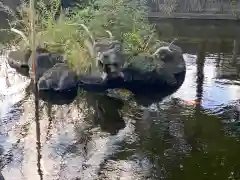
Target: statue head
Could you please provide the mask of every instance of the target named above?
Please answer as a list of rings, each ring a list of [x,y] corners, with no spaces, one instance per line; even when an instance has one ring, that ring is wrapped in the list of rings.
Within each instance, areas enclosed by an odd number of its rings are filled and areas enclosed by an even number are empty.
[[[121,48],[121,44],[119,41],[115,40],[101,40],[103,41],[99,41],[94,44],[94,50],[96,54],[96,65],[103,74],[103,77],[106,78],[113,78],[117,77],[122,76],[122,75],[121,71],[124,63],[124,59],[123,54]]]
[[[122,45],[119,41],[114,39],[111,32],[110,31],[106,31],[109,35],[109,37],[99,38],[97,39],[93,38],[93,36],[85,25],[82,25],[87,33],[89,34],[89,38],[85,40],[85,44],[89,50],[90,54],[95,60],[96,65],[97,69],[101,72],[101,75],[104,80],[110,78],[115,78],[123,75],[121,71],[124,63],[124,60],[122,50]]]

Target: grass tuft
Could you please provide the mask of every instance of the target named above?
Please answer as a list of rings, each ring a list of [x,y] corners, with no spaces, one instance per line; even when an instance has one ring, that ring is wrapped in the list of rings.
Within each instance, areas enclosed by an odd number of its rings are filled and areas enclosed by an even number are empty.
[[[157,38],[155,27],[148,22],[147,15],[148,9],[145,0],[134,1],[124,0],[95,0],[93,4],[88,4],[85,6],[77,6],[69,11],[61,9],[60,0],[38,0],[35,5],[36,11],[35,18],[36,46],[47,47],[50,51],[54,51],[65,55],[70,65],[75,71],[80,73],[87,72],[91,66],[95,64],[83,42],[86,37],[86,33],[80,24],[85,24],[93,34],[96,37],[108,37],[109,35],[108,30],[115,36],[113,37],[124,43],[124,52],[131,54],[146,53],[151,54],[156,50]],[[17,33],[14,42],[17,42],[22,50],[30,48],[31,28],[30,24],[31,10],[27,1],[23,1],[10,25],[13,32]]]

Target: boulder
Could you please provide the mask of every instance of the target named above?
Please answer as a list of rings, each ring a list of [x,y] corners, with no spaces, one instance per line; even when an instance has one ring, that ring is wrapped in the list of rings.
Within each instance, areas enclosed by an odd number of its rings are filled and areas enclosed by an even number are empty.
[[[170,92],[174,89],[178,89],[182,84],[185,78],[186,70],[186,66],[183,57],[182,53],[175,50],[171,50],[171,51],[167,48],[163,47],[163,48],[159,50],[157,56],[153,56],[141,55],[136,56],[129,62],[125,65],[122,71],[124,75],[125,88],[131,90],[135,94],[144,94],[146,95],[150,93],[160,93],[164,91]]]
[[[8,54],[8,63],[12,68],[16,69],[16,71],[22,75],[27,76],[31,75],[32,69],[32,64],[33,66],[31,55],[31,50],[27,49],[29,50],[24,51],[20,50],[12,51]],[[65,62],[64,58],[60,55],[55,53],[50,53],[47,49],[38,47],[36,50],[36,67],[37,80],[42,76],[44,72],[53,67],[56,63]]]
[[[30,55],[27,54],[30,52],[26,52],[17,50],[18,51],[12,51],[8,54],[7,59],[8,63],[10,67],[16,69],[16,71],[20,74],[24,76],[29,76],[29,73],[28,60],[30,56]]]
[[[54,97],[58,100],[63,98],[68,99],[74,99],[77,95],[77,89],[81,88],[87,91],[108,94],[108,89],[121,89],[121,88],[130,90],[135,96],[138,101],[145,105],[150,104],[143,98],[151,96],[152,97],[150,101],[160,99],[174,92],[181,86],[184,81],[186,72],[186,66],[181,52],[174,50],[170,50],[166,48],[162,48],[157,53],[157,57],[151,56],[150,57],[139,55],[134,58],[136,59],[129,62],[123,67],[122,72],[124,76],[118,76],[104,80],[100,76],[84,75],[77,76],[69,67],[63,57],[54,53],[50,53],[44,49],[39,49],[36,58],[36,68],[37,84],[39,92],[46,101],[54,101]],[[31,50],[26,53],[22,53],[18,51],[14,51],[9,54],[8,61],[11,67],[26,68],[31,72],[32,66],[31,57],[30,59]]]
[[[42,77],[45,72],[52,68],[55,64],[59,63],[63,63],[65,62],[63,57],[58,54],[54,53],[37,52],[36,57],[36,80],[39,80],[41,76]],[[32,62],[32,58],[29,58],[28,63],[30,74],[31,77],[33,77],[32,72],[32,67],[33,63]]]
[[[164,47],[158,51],[156,56],[152,56],[140,55],[134,57],[136,58],[127,63],[126,63],[122,70],[123,77],[117,77],[102,81],[100,77],[83,76],[79,77],[79,87],[84,89],[90,92],[105,92],[109,89],[121,89],[121,88],[130,90],[134,94],[136,95],[136,98],[144,104],[149,104],[143,98],[147,96],[151,96],[150,101],[160,99],[175,92],[183,84],[185,77],[186,71],[186,67],[184,59],[182,54],[180,50],[169,50],[168,47]]]
[[[123,78],[118,76],[118,77],[106,80],[104,80],[99,76],[84,75],[80,75],[79,78],[78,87],[90,92],[102,93],[106,93],[108,89],[124,88],[125,87],[125,83]]]
[[[77,88],[78,82],[78,78],[76,74],[71,70],[70,69],[67,64],[63,63],[57,63],[51,68],[46,71],[39,79],[38,83],[38,87],[39,91],[46,91],[63,92],[67,92]]]
[[[147,87],[141,91],[141,89],[135,91],[135,93],[134,98],[138,105],[140,105],[144,107],[148,107],[152,104],[161,102],[164,98],[174,93],[180,88],[183,83],[185,79],[185,71],[178,73],[173,76],[176,78],[177,84],[174,86],[169,86],[166,84],[161,87],[157,86],[156,89],[149,87]],[[133,85],[131,86],[134,86],[134,82]]]

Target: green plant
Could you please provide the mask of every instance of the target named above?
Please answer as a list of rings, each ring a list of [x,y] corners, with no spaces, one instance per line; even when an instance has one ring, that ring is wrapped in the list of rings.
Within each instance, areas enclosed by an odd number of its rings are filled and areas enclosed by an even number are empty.
[[[36,3],[35,26],[36,38],[36,42],[35,46],[47,47],[51,51],[57,52],[66,56],[70,65],[78,72],[84,72],[92,65],[92,61],[87,50],[83,44],[84,36],[83,30],[80,26],[75,23],[73,18],[66,15],[64,11],[60,10],[60,0],[51,0],[47,1],[41,0]],[[31,28],[30,24],[31,10],[29,5],[27,2],[23,2],[19,8],[14,20],[10,25],[12,31],[18,34],[17,38],[16,38],[21,50],[29,49],[31,40]],[[56,19],[57,14],[60,16]]]
[[[84,40],[86,37],[86,33],[80,24],[85,24],[95,36],[100,37],[106,36],[106,30],[111,31],[115,38],[124,43],[124,51],[131,54],[142,53],[151,53],[155,50],[154,46],[156,43],[157,36],[155,32],[155,27],[148,22],[147,15],[147,9],[146,2],[143,0],[138,1],[118,0],[96,0],[91,4],[87,4],[89,6],[72,8],[70,14],[60,8],[60,0],[40,0],[35,4],[36,10],[35,20],[36,46],[45,46],[51,51],[56,51],[66,56],[70,65],[78,72],[85,72],[92,66],[93,62],[86,47],[84,45]],[[11,22],[11,30],[19,34],[18,42],[22,49],[29,48],[30,42],[31,27],[30,24],[30,8],[28,3],[25,0],[20,7],[14,21]]]
[[[98,10],[94,10],[90,11],[90,20],[88,21],[88,25],[90,29],[95,31],[97,35],[102,35],[105,29],[109,30],[114,34],[115,38],[123,42],[125,51],[129,53],[134,53],[149,52],[151,45],[155,43],[153,39],[157,39],[157,36],[155,32],[155,27],[148,22],[148,8],[145,0],[134,1],[122,0],[96,0],[94,5],[98,7]]]

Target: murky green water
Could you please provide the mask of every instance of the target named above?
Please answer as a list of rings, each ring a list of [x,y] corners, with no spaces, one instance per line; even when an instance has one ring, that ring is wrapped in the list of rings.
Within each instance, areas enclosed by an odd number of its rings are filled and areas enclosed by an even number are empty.
[[[226,41],[222,39],[213,42],[210,38],[195,42],[194,38],[185,40],[178,42],[185,52],[184,57],[187,64],[187,72],[185,82],[178,91],[161,102],[153,104],[148,108],[142,107],[135,103],[125,104],[118,100],[87,95],[77,99],[70,105],[57,106],[40,101],[39,114],[36,113],[34,95],[25,90],[30,80],[16,74],[14,70],[8,69],[10,86],[7,86],[5,79],[5,67],[2,56],[1,62],[0,85],[0,143],[1,147],[0,166],[6,180],[36,180],[41,179],[48,180],[99,179],[124,180],[137,179],[141,180],[150,179],[192,180],[203,179],[215,180],[240,179],[240,163],[239,159],[240,145],[240,81],[237,77],[237,71],[236,66],[231,66],[229,62],[233,55],[233,39]],[[105,109],[94,113],[97,110],[95,100]],[[36,115],[39,119],[39,123],[35,123]]]

